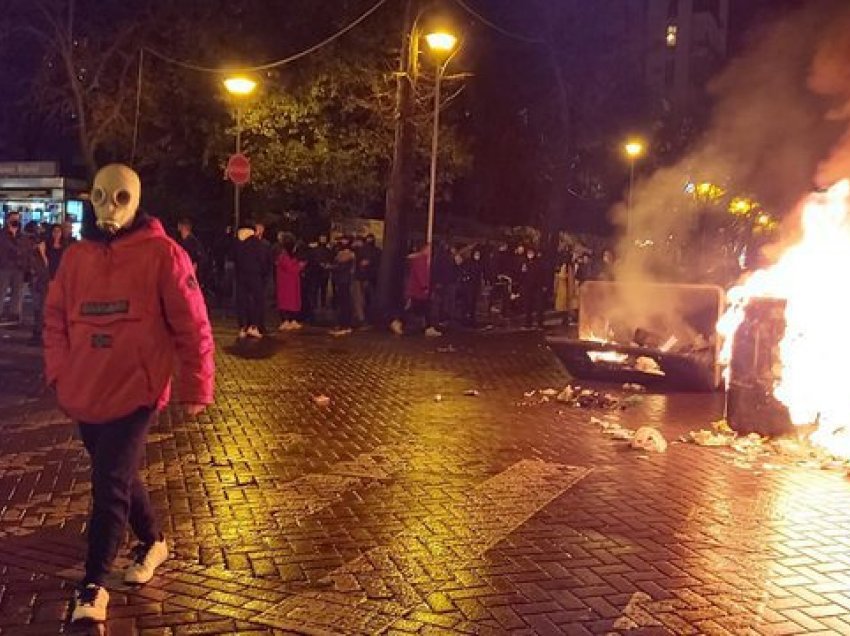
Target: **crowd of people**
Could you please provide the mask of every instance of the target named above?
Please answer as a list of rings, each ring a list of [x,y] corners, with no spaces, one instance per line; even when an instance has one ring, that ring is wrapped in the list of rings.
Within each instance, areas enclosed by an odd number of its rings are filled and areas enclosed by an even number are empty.
[[[3,226],[0,230],[0,323],[13,326],[21,324],[25,286],[29,287],[33,303],[32,344],[42,344],[43,308],[49,282],[55,277],[65,251],[75,240],[72,223],[68,221],[62,224],[41,224],[31,221],[22,226],[20,211],[10,210],[5,214]]]
[[[240,338],[262,339],[270,330],[265,321],[272,297],[279,314],[278,331],[297,331],[305,325],[333,324],[330,334],[343,337],[360,328],[382,324],[389,318],[390,329],[396,334],[422,332],[429,336],[440,336],[444,328],[455,325],[474,329],[495,318],[505,321],[521,321],[526,328],[542,328],[545,310],[557,308],[567,315],[574,314],[577,284],[588,278],[605,278],[610,259],[595,260],[585,251],[562,249],[546,254],[530,243],[518,241],[454,243],[440,242],[433,250],[427,245],[414,246],[407,257],[404,308],[395,316],[378,315],[376,293],[383,254],[373,234],[300,237],[280,230],[270,242],[263,224],[244,223],[234,234],[231,228],[205,248],[192,231],[191,221],[184,219],[178,225],[177,240],[190,255],[205,291],[222,306],[233,304],[238,322]]]
[[[201,286],[208,298],[223,308],[234,308],[241,338],[261,339],[268,333],[267,310],[273,302],[279,313],[278,331],[298,331],[305,325],[332,324],[331,335],[345,336],[357,329],[387,323],[395,334],[419,332],[438,337],[447,326],[477,328],[492,321],[521,322],[525,328],[541,328],[546,310],[557,309],[571,317],[577,308],[576,292],[581,280],[607,277],[611,253],[596,261],[587,251],[563,249],[547,254],[529,242],[517,241],[454,243],[440,242],[432,249],[425,244],[412,247],[407,258],[404,305],[395,316],[379,315],[375,298],[383,255],[374,234],[303,237],[279,230],[271,242],[262,223],[246,223],[234,233],[230,227],[218,240],[204,242],[194,232],[192,220],[184,218],[177,223],[175,238],[189,256]],[[0,239],[0,322],[10,326],[21,322],[24,288],[28,284],[33,301],[33,345],[41,342],[42,307],[49,281],[54,277],[67,247],[75,241],[70,222],[58,225],[21,224],[20,214],[13,211],[6,213]]]

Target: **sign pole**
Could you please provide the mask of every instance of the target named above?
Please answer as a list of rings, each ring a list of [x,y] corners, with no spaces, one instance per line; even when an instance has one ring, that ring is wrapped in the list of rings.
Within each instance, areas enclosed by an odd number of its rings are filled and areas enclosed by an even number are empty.
[[[240,191],[241,187],[238,183],[234,182],[234,236],[238,232],[240,221]],[[241,154],[241,107],[237,105],[236,114],[236,155]]]

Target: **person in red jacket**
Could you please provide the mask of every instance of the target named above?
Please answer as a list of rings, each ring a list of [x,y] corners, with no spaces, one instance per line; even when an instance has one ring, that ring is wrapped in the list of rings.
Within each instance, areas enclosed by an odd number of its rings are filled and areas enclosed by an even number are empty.
[[[166,235],[159,221],[138,211],[141,187],[137,173],[125,166],[112,163],[96,174],[91,194],[95,220],[88,213],[83,240],[68,247],[48,292],[45,314],[45,371],[48,383],[55,389],[60,408],[79,423],[80,436],[90,457],[93,503],[87,536],[88,546],[84,579],[76,592],[72,621],[105,621],[109,595],[103,584],[123,540],[128,522],[140,542],[132,551],[133,561],[124,574],[125,583],[146,584],[169,552],[139,474],[147,436],[155,413],[170,400],[172,377],[176,370],[175,394],[190,415],[197,415],[213,401],[214,345],[205,303],[191,262],[185,251]]]

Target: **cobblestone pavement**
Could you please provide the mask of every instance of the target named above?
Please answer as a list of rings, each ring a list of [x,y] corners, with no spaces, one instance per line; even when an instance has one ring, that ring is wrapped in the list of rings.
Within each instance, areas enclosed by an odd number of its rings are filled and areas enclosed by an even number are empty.
[[[308,332],[277,338],[250,360],[230,354],[233,332],[221,329],[217,404],[195,422],[165,412],[150,437],[145,474],[173,545],[173,557],[149,586],[134,590],[113,582],[108,633],[141,635],[329,633],[538,634],[850,634],[850,482],[841,474],[795,467],[756,471],[733,461],[725,451],[675,443],[665,454],[648,456],[604,435],[587,421],[594,412],[523,399],[528,389],[562,386],[570,379],[536,334],[466,336],[435,341],[365,333],[339,340]],[[79,576],[88,502],[87,461],[69,423],[43,400],[0,409],[0,634],[85,633],[64,624],[70,591]],[[613,416],[628,425],[657,424],[670,440],[719,416],[719,395],[658,395]],[[313,401],[321,393],[332,398],[328,407]]]

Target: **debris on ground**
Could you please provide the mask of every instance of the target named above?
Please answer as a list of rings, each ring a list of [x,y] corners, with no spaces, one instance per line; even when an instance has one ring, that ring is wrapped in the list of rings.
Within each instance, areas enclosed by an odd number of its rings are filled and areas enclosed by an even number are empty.
[[[446,346],[443,346],[439,347],[435,350],[440,353],[454,353],[458,351],[458,349],[452,345],[450,344]]]
[[[517,402],[517,406],[533,406],[550,402],[553,398],[557,402],[575,408],[614,410],[618,409],[623,410],[641,401],[643,396],[633,394],[622,397],[612,394],[568,384],[560,391],[554,388],[536,389],[524,392],[522,401]]]
[[[472,397],[476,397],[480,395],[479,391],[475,389],[468,389],[463,392],[463,395],[466,396]]]
[[[321,394],[313,397],[313,400],[315,404],[321,407],[328,407],[331,403],[331,397]]]
[[[622,387],[624,391],[629,391],[637,393],[642,393],[646,391],[646,387],[640,384],[636,383],[625,383]]]
[[[443,400],[443,396],[440,394],[436,394],[434,397],[434,402],[440,402]]]
[[[655,359],[647,356],[641,356],[636,359],[635,367],[637,370],[644,373],[663,376],[665,374],[658,363]]]
[[[648,451],[661,453],[666,451],[668,444],[661,432],[656,428],[649,426],[643,426],[636,431],[631,444],[633,448],[640,449]]]
[[[689,432],[690,441],[700,446],[731,446],[735,439],[735,436],[706,429]]]

